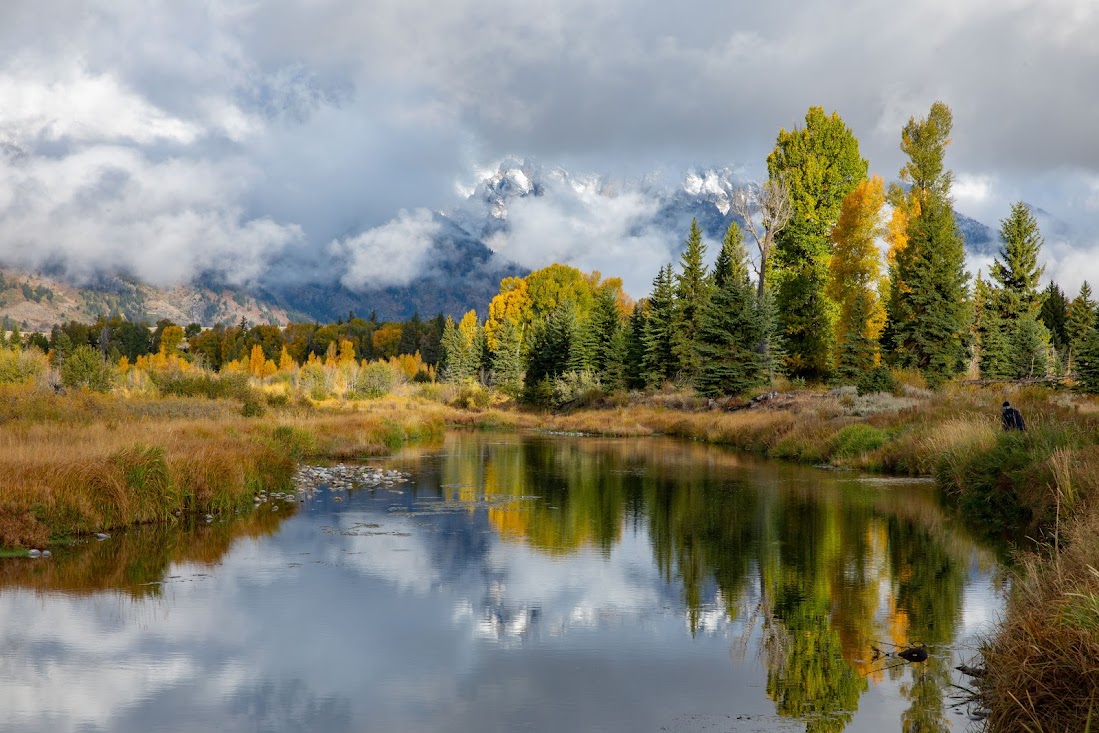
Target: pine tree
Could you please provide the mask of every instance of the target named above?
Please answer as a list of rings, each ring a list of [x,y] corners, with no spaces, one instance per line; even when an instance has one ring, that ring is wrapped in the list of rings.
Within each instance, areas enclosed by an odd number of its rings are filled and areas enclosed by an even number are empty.
[[[1092,291],[1088,282],[1084,281],[1078,294],[1069,305],[1065,325],[1068,355],[1068,361],[1071,369],[1075,368],[1075,363],[1082,352],[1085,343],[1095,329],[1096,321],[1096,304],[1092,297]]]
[[[443,351],[444,379],[450,382],[461,382],[477,378],[480,369],[484,345],[483,330],[474,311],[468,311],[457,326],[449,316],[446,320],[441,346]]]
[[[1069,301],[1063,291],[1055,282],[1051,281],[1041,296],[1042,303],[1039,313],[1039,317],[1049,331],[1053,346],[1060,352],[1065,352],[1067,344],[1066,319],[1068,311]]]
[[[698,391],[709,396],[740,394],[762,382],[764,377],[764,361],[759,347],[765,335],[757,296],[748,276],[747,254],[739,227],[734,223],[729,229],[716,263],[713,277],[714,291],[706,309],[698,344],[702,365],[697,381]]]
[[[890,357],[898,366],[918,368],[933,387],[964,370],[968,337],[968,275],[965,271],[963,240],[958,230],[949,195],[953,174],[944,167],[943,161],[952,123],[952,113],[944,103],[936,102],[931,108],[928,117],[918,121],[910,119],[902,133],[902,149],[910,158],[902,169],[901,178],[912,185],[906,198],[911,202],[910,211],[919,211],[907,221],[906,245],[896,255],[887,310],[893,352]]]
[[[646,310],[642,340],[644,344],[643,372],[647,386],[657,386],[675,377],[678,365],[678,361],[673,351],[673,333],[675,313],[674,289],[672,283],[672,268],[670,264],[661,269],[654,282],[653,290]]]
[[[698,350],[698,340],[706,308],[711,295],[712,286],[707,277],[704,261],[706,248],[696,219],[692,219],[691,226],[684,253],[681,258],[681,270],[675,277],[675,305],[672,335],[672,350],[677,360],[678,372],[689,381],[693,381],[700,369],[700,358]]]
[[[621,367],[621,362],[625,357],[625,351],[620,353],[615,350],[625,345],[625,341],[618,338],[624,327],[618,304],[617,291],[611,288],[600,288],[596,293],[591,318],[591,328],[594,339],[593,350],[593,365],[596,372],[603,378],[608,369]],[[615,347],[616,340],[622,341]]]
[[[565,302],[558,305],[541,319],[535,321],[531,330],[530,347],[527,356],[525,388],[524,393],[528,401],[537,404],[545,404],[552,392],[552,381],[567,371],[572,358],[571,347],[576,329],[576,319],[575,306],[570,302]]]
[[[1028,313],[1014,320],[1011,342],[1011,365],[1014,378],[1018,379],[1041,378],[1046,377],[1049,363],[1049,332],[1033,313]]]
[[[868,162],[860,156],[857,139],[836,112],[827,117],[821,107],[813,107],[807,112],[804,129],[780,130],[775,148],[767,160],[770,178],[785,182],[793,211],[791,221],[775,236],[773,262],[777,306],[783,326],[788,367],[792,374],[812,378],[822,378],[832,369],[832,347],[835,308],[825,292],[829,276],[828,262],[832,247],[830,233],[839,215],[841,202],[867,174]]]
[[[1099,329],[1092,328],[1080,349],[1076,369],[1076,376],[1079,388],[1086,393],[1099,394]]]
[[[980,378],[999,380],[1013,379],[1015,375],[1014,367],[1010,350],[1010,342],[1005,330],[1005,323],[994,310],[989,310],[985,314],[982,324],[981,345],[979,361]]]
[[[1043,241],[1036,219],[1023,202],[1012,204],[1011,214],[1001,222],[1000,235],[1004,243],[990,270],[990,276],[1000,284],[997,304],[1001,317],[1014,321],[1026,314],[1036,313],[1042,304],[1038,286],[1044,267],[1038,266],[1038,259]]]
[[[494,383],[499,390],[515,398],[523,391],[523,349],[522,328],[513,319],[505,319],[496,333],[497,347],[492,353],[491,362]]]
[[[646,317],[645,313],[649,302],[645,300],[636,303],[625,328],[625,357],[624,372],[627,389],[643,389],[647,383],[645,375],[645,353],[644,334]]]

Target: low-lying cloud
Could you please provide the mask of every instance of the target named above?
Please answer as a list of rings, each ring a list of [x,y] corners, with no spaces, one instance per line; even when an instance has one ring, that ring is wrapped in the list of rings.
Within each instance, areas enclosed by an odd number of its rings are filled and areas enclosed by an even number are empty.
[[[339,280],[344,286],[354,291],[404,285],[430,271],[429,256],[441,226],[430,210],[420,209],[412,212],[402,210],[396,219],[352,237],[333,241],[329,247],[329,253],[346,264]]]

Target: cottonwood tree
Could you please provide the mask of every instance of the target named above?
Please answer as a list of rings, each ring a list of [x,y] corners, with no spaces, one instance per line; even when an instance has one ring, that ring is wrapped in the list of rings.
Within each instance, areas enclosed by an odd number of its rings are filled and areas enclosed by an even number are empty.
[[[732,207],[739,217],[744,220],[745,226],[755,242],[758,253],[758,263],[752,263],[757,277],[757,294],[761,299],[765,291],[765,283],[775,236],[787,226],[792,215],[792,209],[788,192],[782,178],[778,176],[767,181],[761,185],[756,184],[737,190],[732,197]],[[761,222],[757,225],[755,218],[757,211]]]

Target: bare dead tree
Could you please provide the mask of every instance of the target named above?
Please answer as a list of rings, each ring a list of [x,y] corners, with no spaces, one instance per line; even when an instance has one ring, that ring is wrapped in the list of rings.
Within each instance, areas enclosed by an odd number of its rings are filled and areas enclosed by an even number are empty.
[[[732,204],[735,211],[744,221],[757,246],[759,257],[758,264],[752,264],[758,276],[758,296],[763,297],[765,282],[765,276],[774,238],[790,221],[793,211],[787,188],[781,179],[770,179],[761,185],[753,184],[738,190],[732,198]],[[760,215],[761,220],[758,225],[754,217],[757,211]]]

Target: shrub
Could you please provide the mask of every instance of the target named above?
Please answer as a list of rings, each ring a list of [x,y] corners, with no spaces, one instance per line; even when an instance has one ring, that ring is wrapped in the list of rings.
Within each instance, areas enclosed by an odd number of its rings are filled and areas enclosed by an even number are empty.
[[[459,387],[458,391],[451,405],[468,409],[486,409],[491,403],[491,393],[480,384],[473,382],[467,382]]]
[[[393,369],[385,362],[372,362],[360,370],[354,390],[358,396],[374,399],[382,397],[392,392],[396,384],[396,376]]]
[[[580,408],[590,405],[603,395],[602,386],[598,377],[594,372],[587,370],[567,372],[553,381],[553,403],[556,408]]]
[[[889,436],[884,430],[867,424],[855,424],[843,428],[832,441],[830,446],[832,458],[843,458],[857,456],[872,452],[888,442]]]
[[[250,391],[244,395],[242,400],[241,415],[245,417],[258,417],[263,416],[266,412],[266,405],[257,392]]]
[[[892,393],[898,389],[898,382],[890,370],[883,365],[878,365],[864,373],[858,381],[857,385],[858,393],[862,395],[877,393]]]
[[[216,375],[205,373],[169,373],[155,372],[150,373],[150,377],[162,396],[191,397],[202,397],[213,399],[243,398],[249,392],[248,375],[237,373],[223,373]]]
[[[46,372],[47,362],[45,355],[37,349],[22,350],[14,349],[1,349],[0,354],[0,384],[22,384]]]
[[[61,364],[60,371],[62,382],[67,388],[87,388],[93,391],[105,393],[111,389],[113,378],[113,370],[99,352],[87,345],[81,345]]]

